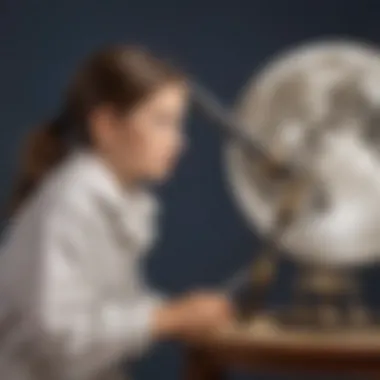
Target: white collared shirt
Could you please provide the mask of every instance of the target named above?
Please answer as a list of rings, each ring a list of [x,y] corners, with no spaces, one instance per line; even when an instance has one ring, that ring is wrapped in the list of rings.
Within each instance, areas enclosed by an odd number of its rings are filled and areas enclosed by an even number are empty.
[[[152,344],[151,327],[152,312],[160,301],[160,297],[151,293],[141,279],[139,263],[142,253],[146,252],[152,244],[156,230],[157,203],[149,193],[125,194],[106,165],[94,154],[87,151],[74,153],[48,177],[33,196],[24,205],[7,232],[0,257],[0,379],[25,380],[84,380],[103,379],[112,380],[116,362],[125,357],[133,357],[145,351]]]

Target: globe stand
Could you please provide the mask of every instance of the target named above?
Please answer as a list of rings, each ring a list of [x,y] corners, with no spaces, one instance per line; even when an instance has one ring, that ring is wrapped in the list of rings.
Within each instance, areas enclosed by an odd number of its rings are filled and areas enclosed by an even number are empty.
[[[304,265],[300,264],[292,293],[292,305],[286,310],[270,314],[280,326],[325,331],[351,329],[359,330],[374,327],[377,321],[374,315],[362,300],[362,290],[355,271],[351,270],[320,265]],[[269,314],[265,311],[265,302],[267,295],[272,288],[279,270],[278,243],[299,209],[303,192],[308,190],[313,183],[304,180],[289,183],[278,208],[276,228],[267,240],[267,246],[252,265],[251,270],[251,285],[252,289],[250,303],[240,312],[240,321],[249,323],[255,315]]]
[[[323,267],[309,267],[303,269],[298,275],[293,291],[293,303],[289,309],[277,315],[278,322],[285,326],[321,329],[329,330],[334,329],[365,329],[375,324],[376,320],[372,312],[364,304],[361,299],[361,290],[355,272]]]
[[[299,270],[293,285],[291,303],[288,307],[275,311],[271,311],[265,308],[267,295],[274,285],[276,274],[279,270],[279,263],[276,255],[267,252],[261,254],[252,265],[251,272],[251,289],[249,302],[240,311],[240,322],[245,325],[250,325],[254,319],[263,315],[267,316],[282,328],[323,331],[328,332],[332,330],[339,331],[362,331],[377,328],[379,323],[376,313],[367,306],[362,298],[362,290],[355,271],[321,266],[302,266]]]

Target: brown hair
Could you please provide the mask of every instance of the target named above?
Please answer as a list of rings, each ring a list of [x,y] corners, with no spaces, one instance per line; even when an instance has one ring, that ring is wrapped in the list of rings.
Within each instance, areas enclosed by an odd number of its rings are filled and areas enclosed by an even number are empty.
[[[162,85],[171,81],[180,81],[184,79],[183,75],[165,62],[158,59],[146,50],[138,47],[118,46],[99,51],[87,60],[68,88],[60,114],[28,138],[22,159],[22,168],[11,199],[10,210],[11,215],[19,208],[21,204],[35,189],[47,173],[60,163],[69,152],[72,145],[91,145],[91,137],[87,123],[89,113],[103,104],[111,104],[117,111],[125,112],[131,109]]]

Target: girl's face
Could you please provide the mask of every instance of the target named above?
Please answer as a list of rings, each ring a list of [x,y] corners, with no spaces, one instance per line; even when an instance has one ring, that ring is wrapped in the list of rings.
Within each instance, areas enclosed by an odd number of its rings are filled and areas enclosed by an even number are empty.
[[[175,166],[184,147],[185,139],[183,123],[188,103],[188,90],[183,84],[175,83],[166,85],[152,95],[125,116],[111,117],[109,113],[99,111],[97,121],[99,126],[97,140],[120,175],[125,179],[141,181],[161,181],[167,178]]]

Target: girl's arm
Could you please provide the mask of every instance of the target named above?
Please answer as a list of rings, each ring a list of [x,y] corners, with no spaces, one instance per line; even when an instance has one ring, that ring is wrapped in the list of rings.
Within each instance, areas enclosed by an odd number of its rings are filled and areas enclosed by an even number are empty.
[[[86,266],[96,259],[85,249],[88,242],[84,236],[85,226],[82,213],[76,208],[66,205],[66,207],[59,207],[47,221],[41,236],[41,250],[43,265],[39,294],[38,328],[43,334],[47,350],[52,349],[62,365],[64,371],[76,376],[80,374],[86,376],[97,373],[124,356],[133,356],[141,354],[152,344],[155,334],[155,313],[159,306],[159,301],[154,297],[144,297],[136,301],[121,301],[103,298],[99,293],[95,278],[91,279]]]
[[[60,366],[60,371],[69,378],[87,378],[107,368],[123,357],[139,355],[149,348],[155,340],[175,337],[182,338],[224,324],[230,317],[229,305],[224,298],[216,294],[203,294],[191,295],[166,304],[157,296],[146,296],[133,301],[124,300],[106,299],[99,293],[96,278],[91,278],[87,269],[97,259],[87,248],[88,240],[84,235],[85,228],[88,224],[79,208],[67,206],[58,208],[51,217],[47,218],[47,223],[41,234],[41,251],[43,267],[38,295],[37,311],[34,320],[40,333],[39,347],[52,358],[56,366]]]

